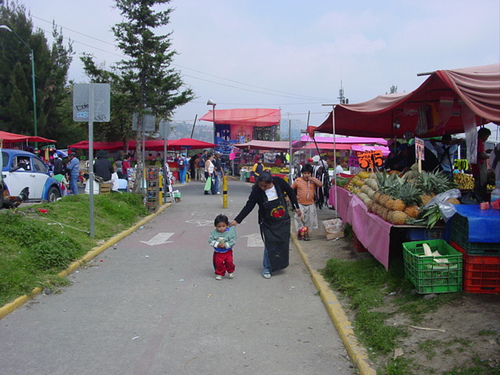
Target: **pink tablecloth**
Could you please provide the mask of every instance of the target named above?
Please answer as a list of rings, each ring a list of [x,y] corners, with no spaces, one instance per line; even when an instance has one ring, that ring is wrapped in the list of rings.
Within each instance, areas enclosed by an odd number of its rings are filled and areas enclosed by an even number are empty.
[[[340,187],[332,186],[330,190],[329,204],[335,207],[339,216],[341,217],[344,223],[349,223],[359,240],[368,251],[388,270],[389,264],[390,233],[392,225],[378,216],[367,211],[365,204],[355,195]]]

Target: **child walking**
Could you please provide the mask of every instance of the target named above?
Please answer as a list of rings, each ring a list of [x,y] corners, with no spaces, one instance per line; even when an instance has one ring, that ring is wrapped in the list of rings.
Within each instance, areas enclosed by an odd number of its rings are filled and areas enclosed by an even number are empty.
[[[300,210],[303,215],[301,219],[296,212],[294,219],[295,225],[297,230],[304,225],[308,226],[311,229],[318,229],[318,224],[316,208],[314,199],[315,195],[315,191],[317,187],[322,187],[323,183],[318,179],[312,177],[313,167],[309,164],[305,164],[301,171],[302,177],[297,178],[292,185],[292,189],[296,190],[298,205],[299,203]],[[303,224],[300,224],[302,220]]]
[[[229,221],[227,215],[219,214],[214,221],[215,230],[210,233],[209,244],[214,248],[213,261],[216,277],[215,275],[216,280],[220,280],[224,277],[226,272],[228,272],[228,277],[232,279],[234,276],[235,266],[233,262],[233,252],[232,248],[236,242],[236,233],[234,227],[229,227]]]

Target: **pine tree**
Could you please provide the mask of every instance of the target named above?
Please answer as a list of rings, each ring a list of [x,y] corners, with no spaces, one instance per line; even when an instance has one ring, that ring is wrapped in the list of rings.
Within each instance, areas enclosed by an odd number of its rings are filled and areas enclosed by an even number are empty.
[[[174,111],[177,107],[187,103],[193,99],[194,95],[191,89],[182,90],[183,82],[179,73],[170,67],[176,52],[171,48],[170,33],[163,35],[156,35],[154,31],[168,24],[172,8],[156,11],[171,0],[116,0],[116,5],[125,21],[115,25],[112,29],[118,42],[118,46],[128,58],[119,62],[117,66],[120,70],[124,88],[128,95],[129,104],[138,113],[136,157],[138,162],[136,180],[134,191],[138,191],[143,177],[142,173],[144,165],[144,154],[141,143],[142,133],[142,117],[149,110],[158,117],[170,120]]]

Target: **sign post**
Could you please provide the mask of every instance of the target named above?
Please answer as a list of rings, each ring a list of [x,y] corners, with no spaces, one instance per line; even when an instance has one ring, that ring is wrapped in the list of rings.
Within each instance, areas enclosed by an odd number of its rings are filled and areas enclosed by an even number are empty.
[[[73,88],[73,121],[80,122],[88,122],[89,152],[89,196],[90,218],[90,236],[94,239],[94,201],[93,197],[94,191],[93,182],[94,184],[93,159],[93,122],[110,122],[110,84],[104,84],[92,83],[90,84],[75,84]]]

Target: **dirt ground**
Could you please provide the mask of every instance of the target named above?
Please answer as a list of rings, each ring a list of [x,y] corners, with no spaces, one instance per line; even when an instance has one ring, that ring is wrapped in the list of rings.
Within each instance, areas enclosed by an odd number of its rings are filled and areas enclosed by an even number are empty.
[[[440,307],[437,311],[427,314],[422,323],[417,327],[413,327],[407,318],[401,314],[392,316],[387,324],[406,327],[409,333],[408,337],[402,338],[393,356],[400,356],[406,359],[412,359],[416,373],[427,374],[440,374],[457,366],[472,367],[472,358],[479,358],[486,362],[500,374],[500,295],[484,294],[461,293],[460,298],[453,302]],[[318,217],[320,228],[312,233],[310,241],[299,241],[302,247],[308,256],[311,266],[317,270],[324,268],[328,259],[334,258],[343,259],[361,259],[372,256],[367,252],[357,252],[351,240],[344,238],[333,241],[327,241],[321,224],[322,220],[335,218],[335,211],[328,209],[318,210]],[[385,306],[376,311],[393,312],[397,309],[391,302],[392,297],[388,295]],[[376,369],[387,362],[389,358],[379,358],[372,368]],[[354,317],[345,302],[340,299],[346,313],[352,321]]]

